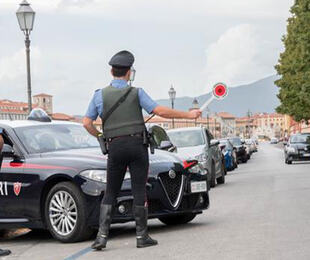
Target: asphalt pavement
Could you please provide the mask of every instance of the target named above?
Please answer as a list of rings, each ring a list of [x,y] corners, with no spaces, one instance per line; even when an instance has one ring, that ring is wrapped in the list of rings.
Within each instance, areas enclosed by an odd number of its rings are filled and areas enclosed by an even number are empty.
[[[237,170],[228,173],[225,185],[219,185],[210,191],[210,208],[194,219],[191,223],[176,227],[167,227],[157,220],[149,220],[150,234],[159,241],[159,246],[141,249],[135,248],[135,231],[134,224],[130,223],[112,226],[111,237],[106,251],[94,252],[90,250],[91,240],[80,243],[70,244],[62,244],[53,239],[47,231],[25,232],[25,234],[11,239],[0,239],[0,248],[7,248],[13,251],[12,255],[1,259],[44,260],[56,260],[129,259],[244,259],[310,259],[310,163],[298,163],[291,165],[285,165],[282,147],[265,143],[259,146],[259,152],[254,154],[251,160],[246,164],[241,164]]]

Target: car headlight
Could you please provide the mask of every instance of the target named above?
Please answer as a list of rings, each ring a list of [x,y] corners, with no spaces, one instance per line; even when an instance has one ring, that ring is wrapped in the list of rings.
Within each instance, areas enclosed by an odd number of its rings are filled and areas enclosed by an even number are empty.
[[[286,148],[288,153],[296,153],[296,149],[293,147],[288,147]]]
[[[107,171],[105,170],[86,170],[82,172],[81,171],[80,175],[88,179],[95,181],[106,183],[107,181]],[[128,172],[126,172],[124,179],[130,179],[130,173]]]
[[[195,155],[195,159],[199,161],[200,162],[206,161],[207,159],[205,153],[201,153],[203,154],[200,154],[196,156]]]
[[[207,170],[202,167],[202,166],[198,164],[192,167],[188,170],[190,173],[196,174],[205,175],[207,174]]]

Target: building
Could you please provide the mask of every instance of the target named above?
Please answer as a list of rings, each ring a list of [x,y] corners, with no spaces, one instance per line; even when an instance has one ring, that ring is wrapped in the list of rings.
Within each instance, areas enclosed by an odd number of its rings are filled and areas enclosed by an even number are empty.
[[[33,96],[33,103],[37,105],[37,107],[41,108],[46,111],[49,115],[53,114],[53,96],[43,93],[36,95]]]
[[[223,137],[232,136],[236,135],[236,117],[233,115],[227,112],[220,112],[216,114],[216,118],[217,120],[220,124],[221,132],[221,136]]]
[[[24,102],[17,102],[6,99],[2,100],[0,100],[0,120],[24,120],[27,118],[28,114],[28,104]],[[33,107],[36,107],[36,105],[33,105]]]
[[[252,137],[254,132],[255,132],[256,127],[256,123],[253,117],[239,117],[241,118],[236,118],[236,135],[241,137],[244,138],[248,138]]]
[[[255,114],[253,117],[256,126],[253,134],[258,137],[262,139],[275,137],[280,138],[285,137],[289,131],[289,129],[291,121],[289,116],[276,113],[272,113],[270,114],[266,113],[263,113],[259,114]]]

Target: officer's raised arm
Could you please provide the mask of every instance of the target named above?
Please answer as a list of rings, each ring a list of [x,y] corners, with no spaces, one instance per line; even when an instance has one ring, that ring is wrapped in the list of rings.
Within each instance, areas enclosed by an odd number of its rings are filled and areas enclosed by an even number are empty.
[[[201,111],[197,109],[198,110],[192,110],[188,112],[172,109],[168,107],[162,106],[158,106],[154,108],[153,112],[154,114],[164,118],[181,118],[192,119],[196,119],[201,116]]]

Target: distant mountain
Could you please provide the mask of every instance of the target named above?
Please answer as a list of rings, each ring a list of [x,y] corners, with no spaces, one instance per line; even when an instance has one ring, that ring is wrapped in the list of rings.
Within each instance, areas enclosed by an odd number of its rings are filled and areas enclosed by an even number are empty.
[[[226,111],[236,116],[245,116],[249,109],[252,113],[259,112],[265,112],[269,113],[274,112],[276,107],[279,105],[279,101],[277,97],[278,89],[274,82],[278,77],[275,75],[260,80],[253,83],[232,88],[229,89],[228,95],[224,100],[220,101],[215,100],[210,104],[209,108],[211,112],[215,112]],[[192,102],[194,97],[180,97],[175,100],[175,109],[187,110],[192,107]],[[210,93],[196,97],[200,106],[212,95]],[[159,104],[167,106],[171,106],[171,103],[169,99],[156,100]]]

